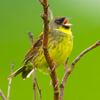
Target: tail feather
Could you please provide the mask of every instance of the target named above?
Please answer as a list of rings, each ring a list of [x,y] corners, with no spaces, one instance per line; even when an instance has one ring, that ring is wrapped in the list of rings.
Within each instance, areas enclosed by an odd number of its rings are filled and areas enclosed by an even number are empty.
[[[34,69],[32,70],[31,71],[27,76],[28,79],[34,72]]]
[[[25,79],[26,77],[29,78],[32,74],[34,72],[34,68],[32,71],[32,69],[28,69],[28,70],[25,71],[25,69],[22,73],[22,79]]]
[[[25,79],[26,77],[30,77],[30,75],[34,72],[33,68],[33,64],[29,62],[26,62],[23,66],[9,76],[6,78],[9,79],[15,77],[17,75],[22,72],[22,79]]]
[[[19,74],[20,73],[24,70],[25,70],[26,66],[23,66],[17,70],[9,76],[6,78],[8,79],[12,78]]]
[[[28,74],[31,70],[27,70],[26,72],[25,69],[22,73],[22,79],[25,79],[26,78]]]

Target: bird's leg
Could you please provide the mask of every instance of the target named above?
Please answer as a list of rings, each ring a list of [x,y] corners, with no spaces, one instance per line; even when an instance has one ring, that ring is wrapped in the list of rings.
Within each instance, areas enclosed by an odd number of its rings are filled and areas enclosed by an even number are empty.
[[[50,73],[51,75],[51,73],[55,68],[55,65],[51,70],[48,66],[48,70],[51,71]]]
[[[51,70],[48,66],[48,70],[51,71],[50,73],[50,75],[53,70],[54,70],[57,65],[55,61],[54,63],[55,63],[52,69]]]

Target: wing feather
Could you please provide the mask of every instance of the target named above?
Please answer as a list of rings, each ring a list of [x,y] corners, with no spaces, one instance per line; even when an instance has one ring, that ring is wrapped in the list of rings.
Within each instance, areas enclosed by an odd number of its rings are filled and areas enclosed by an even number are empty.
[[[22,63],[23,63],[31,58],[35,56],[38,51],[38,49],[42,46],[43,38],[43,31],[36,40],[35,43],[34,43],[32,48],[27,52],[25,57]]]

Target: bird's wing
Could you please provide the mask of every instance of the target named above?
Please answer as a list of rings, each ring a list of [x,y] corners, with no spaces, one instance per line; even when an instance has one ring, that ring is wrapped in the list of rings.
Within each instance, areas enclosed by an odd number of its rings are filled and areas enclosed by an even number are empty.
[[[35,43],[34,43],[32,48],[27,52],[25,57],[22,63],[26,61],[35,56],[38,51],[38,49],[42,46],[43,36],[43,31],[36,40]]]

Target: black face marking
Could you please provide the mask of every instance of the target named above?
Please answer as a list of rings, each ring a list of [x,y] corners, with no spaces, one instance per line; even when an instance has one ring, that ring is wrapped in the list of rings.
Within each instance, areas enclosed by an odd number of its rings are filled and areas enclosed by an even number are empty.
[[[63,22],[65,18],[63,18],[55,20],[55,23],[59,25],[61,25]]]
[[[69,26],[65,26],[63,25],[64,28],[69,29],[70,27]]]

